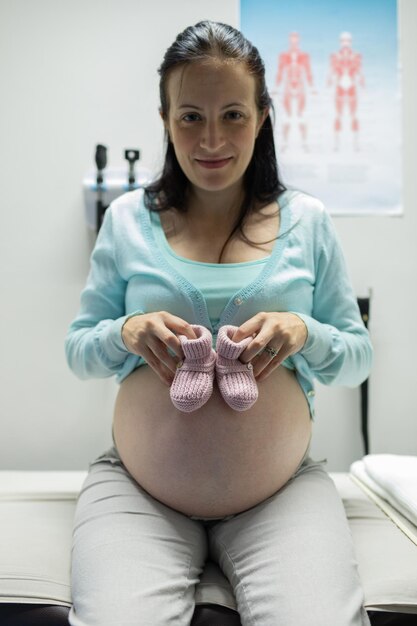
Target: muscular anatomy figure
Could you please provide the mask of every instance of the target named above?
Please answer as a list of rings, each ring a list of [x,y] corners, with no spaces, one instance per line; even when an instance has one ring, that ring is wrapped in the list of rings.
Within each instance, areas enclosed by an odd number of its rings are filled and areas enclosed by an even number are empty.
[[[342,126],[342,116],[344,108],[347,106],[351,119],[351,128],[353,135],[354,147],[358,150],[358,140],[359,124],[356,113],[358,100],[357,87],[358,82],[364,88],[364,78],[361,71],[362,61],[362,55],[352,50],[352,35],[348,32],[342,32],[340,36],[340,50],[330,55],[330,71],[328,79],[328,86],[335,85],[335,103],[336,115],[334,121],[334,136],[335,138],[334,149],[338,151],[340,142],[340,133]]]
[[[301,134],[304,149],[307,150],[306,137],[307,139],[307,125],[304,118],[304,114],[306,103],[306,82],[313,89],[313,81],[310,63],[310,56],[301,50],[299,44],[300,38],[298,32],[291,32],[289,36],[289,49],[279,55],[278,68],[276,79],[276,87],[283,85],[282,97],[282,101],[284,113],[283,118],[283,144],[280,150],[285,150],[288,144],[288,138],[292,120],[292,116],[296,118],[294,123],[298,122],[299,129]]]

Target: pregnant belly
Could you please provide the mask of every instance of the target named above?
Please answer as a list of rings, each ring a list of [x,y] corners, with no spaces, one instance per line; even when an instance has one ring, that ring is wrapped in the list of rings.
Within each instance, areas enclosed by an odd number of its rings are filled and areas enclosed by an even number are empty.
[[[311,434],[311,423],[307,401],[294,373],[281,366],[263,381],[258,384],[259,398],[248,411],[239,412],[232,410],[224,401],[216,385],[208,402],[194,413],[183,413],[175,408],[170,399],[169,390],[148,366],[142,366],[134,371],[121,385],[116,401],[114,416],[114,436],[117,449],[124,464],[134,479],[150,494],[165,504],[185,514],[206,517],[218,517],[237,513],[253,506],[266,499],[283,486],[297,469],[307,449]]]

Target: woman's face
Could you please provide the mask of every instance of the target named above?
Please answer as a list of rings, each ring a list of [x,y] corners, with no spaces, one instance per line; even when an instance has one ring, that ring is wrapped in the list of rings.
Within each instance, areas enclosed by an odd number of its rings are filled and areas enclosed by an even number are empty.
[[[177,159],[183,171],[193,186],[208,191],[219,191],[227,189],[232,186],[241,187],[244,173],[252,157],[256,137],[268,111],[261,115],[258,110],[255,100],[256,79],[249,73],[245,64],[241,62],[227,62],[216,60],[204,61],[206,62],[192,63],[174,69],[168,77],[167,88],[169,111],[165,124],[173,144]]]

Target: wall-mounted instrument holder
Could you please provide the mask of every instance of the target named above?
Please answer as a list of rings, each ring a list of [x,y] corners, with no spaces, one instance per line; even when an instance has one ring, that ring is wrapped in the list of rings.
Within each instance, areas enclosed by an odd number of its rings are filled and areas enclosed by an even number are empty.
[[[106,146],[99,144],[96,147],[95,159],[96,169],[88,172],[83,181],[87,225],[98,233],[102,223],[105,211],[113,200],[124,193],[141,187],[149,183],[151,179],[151,171],[136,164],[140,157],[140,151],[136,149],[125,149],[124,156],[128,163],[127,169],[121,166],[117,167],[107,167],[107,150]]]

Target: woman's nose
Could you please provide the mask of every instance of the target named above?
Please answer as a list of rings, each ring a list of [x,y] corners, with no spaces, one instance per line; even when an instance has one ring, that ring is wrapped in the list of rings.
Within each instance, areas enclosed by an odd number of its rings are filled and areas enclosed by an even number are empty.
[[[208,122],[204,125],[201,136],[200,141],[201,146],[207,149],[212,151],[216,151],[224,145],[225,141],[223,131],[221,125],[217,122]]]

